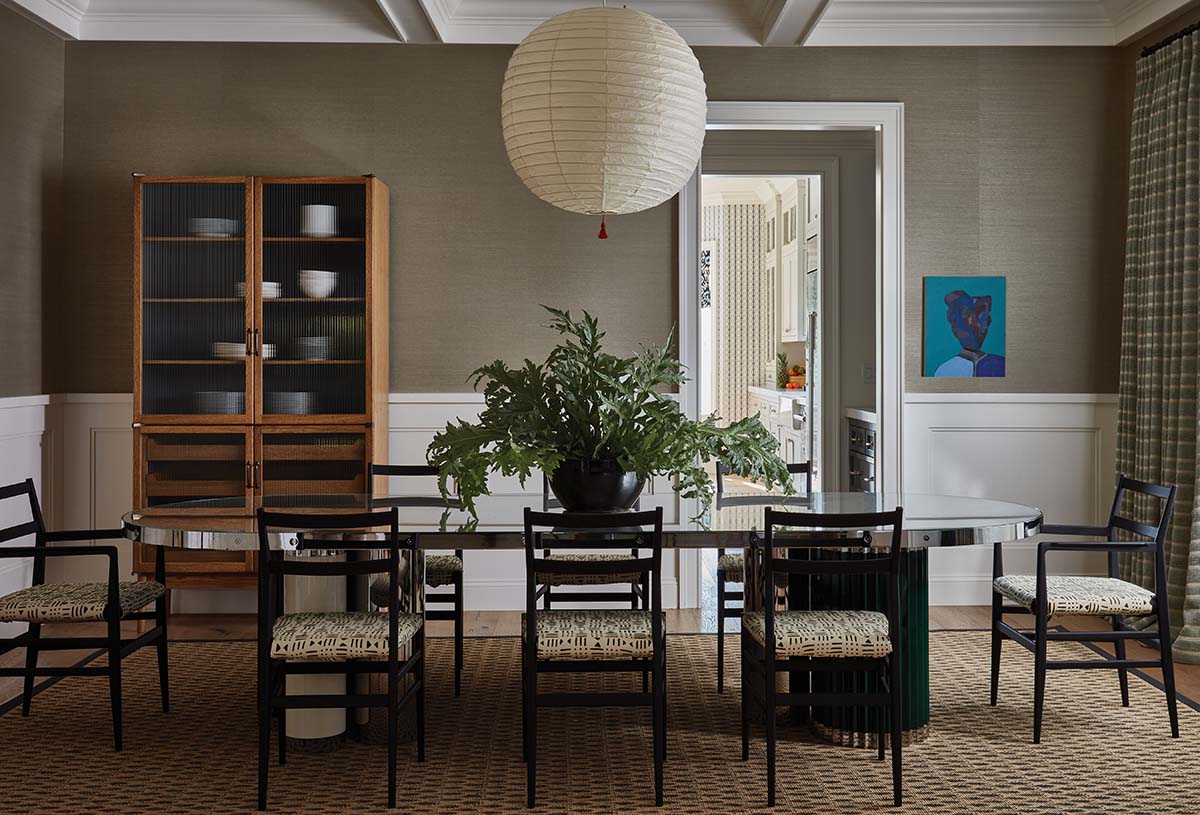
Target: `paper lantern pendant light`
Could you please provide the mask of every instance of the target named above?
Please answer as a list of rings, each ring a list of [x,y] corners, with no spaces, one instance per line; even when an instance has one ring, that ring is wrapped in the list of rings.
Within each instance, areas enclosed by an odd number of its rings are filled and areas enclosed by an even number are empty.
[[[509,158],[520,179],[536,196],[567,211],[596,215],[629,214],[653,207],[671,198],[687,183],[698,163],[705,133],[706,103],[704,79],[698,61],[682,37],[662,21],[641,12],[623,8],[591,7],[567,12],[543,22],[520,43],[510,59],[503,83],[501,105],[503,136]]]

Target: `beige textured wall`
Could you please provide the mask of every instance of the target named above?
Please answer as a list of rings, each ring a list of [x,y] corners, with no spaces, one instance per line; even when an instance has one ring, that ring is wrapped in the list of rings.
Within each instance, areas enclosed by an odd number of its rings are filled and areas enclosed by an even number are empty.
[[[391,187],[392,390],[464,392],[469,371],[495,357],[540,359],[553,343],[537,304],[589,309],[601,318],[616,350],[667,338],[675,319],[675,217],[672,203],[635,216],[609,220],[609,241],[596,240],[599,222],[555,209],[530,194],[511,171],[500,136],[498,98],[509,47],[69,43],[67,47],[67,223],[70,236],[62,288],[63,318],[75,327],[55,348],[54,388],[66,391],[127,391],[131,389],[131,174],[376,174]]]
[[[43,269],[50,265],[56,242],[52,231],[59,221],[59,198],[63,150],[63,93],[64,57],[62,41],[11,10],[0,7],[0,158],[0,334],[0,397],[42,394]]]
[[[411,391],[457,391],[470,367],[497,356],[542,355],[552,340],[538,328],[537,302],[592,308],[605,319],[618,349],[665,336],[676,318],[674,205],[609,222],[610,241],[596,241],[593,221],[559,212],[529,195],[507,164],[499,134],[497,98],[509,47],[90,43],[67,44],[65,143],[68,253],[62,272],[59,313],[71,328],[52,349],[51,386],[56,390],[122,391],[131,388],[129,173],[376,173],[393,188],[392,389]],[[1125,144],[1120,122],[1125,82],[1120,49],[833,48],[771,49],[698,48],[711,99],[898,101],[906,103],[907,301],[908,390],[1111,391],[1116,389],[1121,281]],[[936,381],[920,378],[921,278],[927,274],[1003,274],[1009,277],[1009,376],[1001,381]]]

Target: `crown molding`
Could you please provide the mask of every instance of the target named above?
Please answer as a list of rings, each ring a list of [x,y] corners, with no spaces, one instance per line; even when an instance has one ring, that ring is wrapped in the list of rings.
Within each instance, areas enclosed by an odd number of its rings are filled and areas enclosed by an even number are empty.
[[[72,39],[80,39],[82,21],[90,0],[0,0],[0,4],[9,7],[59,36]]]

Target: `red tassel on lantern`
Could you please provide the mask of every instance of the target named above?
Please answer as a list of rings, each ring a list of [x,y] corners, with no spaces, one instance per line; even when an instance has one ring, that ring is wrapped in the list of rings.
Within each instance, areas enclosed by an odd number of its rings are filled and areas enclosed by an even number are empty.
[[[598,235],[598,239],[607,239],[608,237],[606,230],[604,217],[602,214],[602,222],[600,230]]]

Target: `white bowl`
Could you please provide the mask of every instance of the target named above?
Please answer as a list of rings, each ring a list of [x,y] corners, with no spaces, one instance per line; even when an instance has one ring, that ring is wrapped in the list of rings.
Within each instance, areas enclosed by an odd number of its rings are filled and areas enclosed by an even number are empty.
[[[332,205],[306,205],[301,208],[301,234],[308,237],[322,238],[333,237],[337,235],[337,207]]]
[[[212,354],[215,359],[238,359],[246,357],[246,343],[213,342],[212,347]]]
[[[263,343],[261,350],[261,355],[264,360],[272,359],[276,357],[277,351],[276,345],[272,343]]]
[[[318,270],[299,270],[299,284],[303,293],[310,298],[318,299],[330,296],[336,288],[338,277],[337,272]]]

